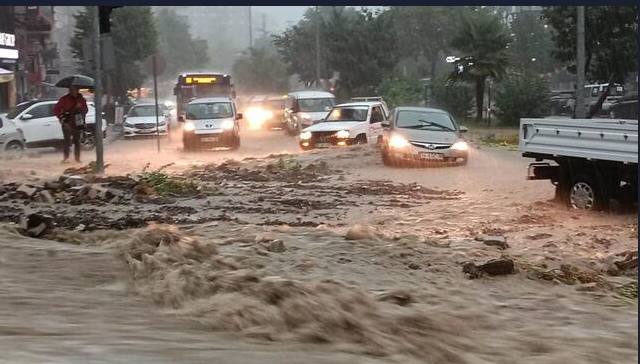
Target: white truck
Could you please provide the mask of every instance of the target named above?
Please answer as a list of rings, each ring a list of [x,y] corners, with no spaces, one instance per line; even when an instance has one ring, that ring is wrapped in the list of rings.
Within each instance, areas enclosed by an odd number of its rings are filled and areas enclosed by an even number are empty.
[[[637,204],[638,166],[638,120],[614,119],[520,119],[519,149],[524,157],[536,159],[528,168],[527,180],[549,179],[556,187],[556,198],[566,202],[571,208],[587,210],[617,209],[623,204]]]
[[[389,120],[390,112],[383,101],[362,101],[360,102],[353,102],[336,105],[322,121],[302,130],[299,136],[299,142],[301,149],[306,150],[317,148],[326,148],[334,146],[347,146],[357,144],[376,143],[383,137],[383,124]]]

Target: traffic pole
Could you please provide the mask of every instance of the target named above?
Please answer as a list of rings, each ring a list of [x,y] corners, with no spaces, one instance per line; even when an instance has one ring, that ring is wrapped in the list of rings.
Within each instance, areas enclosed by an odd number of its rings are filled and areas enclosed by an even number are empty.
[[[102,121],[102,87],[100,34],[100,29],[99,6],[93,6],[93,22],[94,70],[94,94],[95,120],[94,141],[96,148],[96,157],[95,172],[99,174],[104,173],[104,155],[103,144]]]
[[[153,76],[154,88],[155,107],[156,125],[157,147],[157,151],[159,154],[161,149],[160,146],[159,122],[158,107],[158,99],[157,76],[157,69],[156,56],[155,53],[152,57]]]

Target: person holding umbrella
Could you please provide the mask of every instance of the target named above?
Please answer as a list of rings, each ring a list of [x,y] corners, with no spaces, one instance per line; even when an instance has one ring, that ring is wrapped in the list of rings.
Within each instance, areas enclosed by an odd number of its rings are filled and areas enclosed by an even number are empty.
[[[72,142],[74,146],[74,153],[75,161],[80,163],[80,138],[85,122],[85,117],[88,111],[86,100],[79,92],[80,87],[93,87],[93,80],[88,77],[80,75],[76,75],[61,79],[56,85],[58,87],[68,87],[69,92],[59,99],[53,110],[54,114],[59,118],[63,133],[63,158],[62,163],[66,163],[69,157],[71,144]]]

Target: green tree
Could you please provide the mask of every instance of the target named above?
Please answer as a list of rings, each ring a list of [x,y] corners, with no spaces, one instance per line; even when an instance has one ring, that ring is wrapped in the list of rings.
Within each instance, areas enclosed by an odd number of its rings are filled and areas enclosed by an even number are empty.
[[[283,93],[287,91],[288,87],[288,79],[286,66],[275,52],[271,49],[264,47],[258,48],[254,47],[246,50],[237,58],[232,66],[232,74],[240,91],[255,93]]]
[[[124,99],[128,90],[142,86],[146,77],[141,71],[137,63],[156,52],[157,33],[153,19],[151,8],[147,6],[126,6],[114,10],[111,17],[111,33],[113,40],[115,56],[117,64],[115,69],[104,73],[106,84],[111,86],[111,93],[120,99]],[[82,43],[83,39],[91,39],[90,35],[92,30],[93,18],[91,9],[88,7],[74,15],[76,21],[74,34],[70,42],[71,49],[75,56],[83,62],[84,58]],[[92,73],[87,70],[88,74]]]
[[[377,94],[383,97],[383,98],[391,109],[399,106],[418,106],[422,100],[422,89],[421,85],[417,80],[404,78],[396,73],[391,73],[384,77],[377,88]]]
[[[551,37],[551,29],[541,20],[538,12],[523,12],[518,14],[511,24],[511,34],[512,40],[508,47],[508,52],[512,61],[512,65],[523,71],[537,74],[549,72],[553,71],[559,63],[552,57],[553,43]]]
[[[158,49],[160,54],[162,54],[166,62],[166,68],[165,75],[173,79],[175,75],[187,71],[194,71],[201,68],[210,62],[208,54],[208,48],[206,40],[192,37],[189,24],[172,9],[162,8],[155,16],[155,21],[158,32]]]
[[[374,93],[381,77],[392,70],[397,63],[397,56],[395,50],[395,35],[387,30],[392,26],[392,20],[386,12],[375,13],[364,9],[360,10],[346,7],[334,6],[332,7],[320,7],[318,13],[312,10],[306,13],[304,19],[278,36],[274,36],[274,44],[287,65],[290,74],[297,74],[301,81],[310,84],[316,79],[316,63],[315,30],[317,25],[319,30],[321,42],[321,78],[329,78],[336,72],[340,75],[336,87],[336,94],[339,99],[346,99],[355,94],[364,95]]]
[[[455,31],[450,43],[453,48],[461,52],[462,56],[455,64],[455,71],[451,74],[451,79],[466,81],[475,85],[476,118],[478,122],[482,119],[485,83],[489,76],[498,82],[506,71],[508,63],[508,56],[506,50],[509,43],[509,37],[498,18],[482,11],[476,11],[475,15],[462,18],[461,26]]]
[[[454,116],[460,118],[467,118],[473,98],[473,93],[469,86],[463,83],[454,82],[446,77],[435,79],[432,85],[432,96],[435,105],[446,110]]]
[[[637,71],[638,53],[638,10],[636,6],[586,6],[585,11],[585,71],[588,78],[595,82],[623,83],[630,74]],[[575,73],[576,69],[576,25],[577,11],[575,6],[543,6],[542,16],[551,26],[554,31],[552,37],[555,47],[553,54],[557,59],[565,64],[569,70]],[[589,111],[589,117],[596,115],[608,93],[608,89]]]
[[[495,90],[495,96],[496,114],[504,124],[515,126],[519,125],[520,119],[524,117],[536,118],[545,116],[548,112],[549,108],[549,89],[547,83],[539,77],[524,73],[526,74],[512,74],[505,78]]]

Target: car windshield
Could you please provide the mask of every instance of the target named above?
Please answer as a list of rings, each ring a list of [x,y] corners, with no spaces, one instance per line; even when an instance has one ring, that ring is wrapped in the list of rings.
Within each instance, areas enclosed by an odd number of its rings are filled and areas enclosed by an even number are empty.
[[[203,103],[189,104],[186,110],[187,118],[192,119],[205,119],[224,118],[228,118],[233,116],[233,111],[231,103],[227,102],[213,102],[211,103]]]
[[[23,102],[25,103],[18,104],[7,113],[7,118],[10,119],[14,119],[21,113],[34,104],[36,103],[34,102]]]
[[[366,121],[369,107],[367,106],[346,106],[344,107],[335,107],[331,112],[326,119],[327,122],[346,121]]]
[[[151,117],[151,116],[155,117],[156,113],[154,105],[143,105],[139,106],[134,106],[129,112],[128,116],[131,117]],[[163,115],[162,109],[158,108],[158,115]]]
[[[333,108],[334,100],[330,98],[321,98],[317,99],[299,99],[298,104],[299,110],[303,112],[318,112],[329,111]]]
[[[446,131],[455,131],[456,129],[454,122],[448,114],[441,112],[411,110],[409,111],[399,111],[396,117],[396,126],[400,128],[419,129],[424,129]]]

